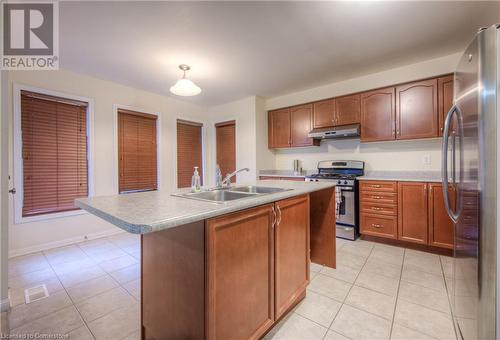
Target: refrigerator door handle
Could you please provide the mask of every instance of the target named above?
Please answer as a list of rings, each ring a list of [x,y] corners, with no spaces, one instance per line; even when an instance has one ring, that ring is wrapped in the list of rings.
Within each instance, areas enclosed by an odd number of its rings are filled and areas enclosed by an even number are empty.
[[[457,105],[453,105],[446,117],[443,131],[442,154],[442,181],[444,202],[445,208],[449,216],[454,221],[452,222],[457,223],[462,209],[462,198],[458,187],[456,191],[455,190],[457,196],[456,211],[451,208],[449,196],[448,160],[449,130],[452,118],[456,113],[458,125],[458,142],[460,150],[459,182],[459,184],[463,183],[463,121],[461,112]],[[453,156],[453,162],[455,162],[455,150],[452,150]],[[455,166],[453,163],[452,169],[455,171]],[[455,143],[453,143],[453,148],[455,148]],[[453,174],[453,178],[455,178],[455,174]]]

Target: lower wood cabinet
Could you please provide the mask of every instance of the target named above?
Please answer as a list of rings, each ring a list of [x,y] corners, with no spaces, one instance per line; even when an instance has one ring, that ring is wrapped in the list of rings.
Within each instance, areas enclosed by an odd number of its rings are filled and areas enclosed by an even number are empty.
[[[208,284],[208,339],[256,339],[263,335],[274,323],[279,318],[304,296],[309,277],[309,195],[303,195],[271,204],[216,218],[207,221],[207,262]]]
[[[454,226],[445,209],[444,204],[442,185],[438,183],[399,181],[361,181],[360,186],[360,230],[362,234],[387,238],[444,248],[453,249],[454,235]],[[451,205],[455,204],[455,190],[450,186],[449,190]]]
[[[427,244],[428,238],[428,200],[427,183],[415,182],[398,182],[398,239],[422,244]]]
[[[454,243],[454,224],[447,214],[444,203],[442,184],[433,183],[429,183],[429,201],[428,205],[429,209],[429,244],[435,246],[453,249]],[[455,207],[455,189],[450,185],[449,192],[450,204]]]
[[[277,219],[275,229],[275,307],[276,319],[280,318],[297,300],[304,292],[309,280],[309,196],[301,196],[296,198],[280,201],[275,203],[275,208],[277,212]]]
[[[272,203],[257,208],[213,219],[207,221],[207,231],[208,313],[208,339],[240,339],[257,338],[264,333],[274,322],[274,231],[273,226],[274,216]]]

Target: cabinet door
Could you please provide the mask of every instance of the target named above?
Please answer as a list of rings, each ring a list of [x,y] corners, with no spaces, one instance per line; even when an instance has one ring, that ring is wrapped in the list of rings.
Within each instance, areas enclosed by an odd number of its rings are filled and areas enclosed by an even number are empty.
[[[429,245],[453,249],[454,241],[454,223],[449,217],[445,209],[442,186],[441,184],[429,183]],[[455,201],[454,188],[450,185],[449,190],[450,204],[454,207]]]
[[[290,108],[291,124],[291,147],[302,146],[309,146],[314,144],[313,139],[308,137],[308,133],[312,130],[312,104],[308,104]]]
[[[305,195],[281,201],[275,203],[277,218],[275,229],[275,301],[276,320],[283,315],[301,296],[305,291],[309,278],[309,196]]]
[[[206,226],[208,289],[208,339],[240,339],[259,338],[272,324],[274,320],[274,303],[273,299],[274,291],[273,255],[274,248],[273,222],[274,216],[272,203],[260,207],[208,220]]]
[[[291,143],[290,134],[291,121],[290,120],[290,111],[287,107],[286,109],[282,109],[273,111],[269,111],[268,116],[268,124],[269,148],[283,148],[290,147]]]
[[[335,114],[335,118],[336,120],[335,125],[344,125],[360,123],[361,105],[361,100],[360,94],[351,95],[337,98],[336,97]]]
[[[454,94],[454,86],[453,75],[438,78],[438,118],[439,132],[439,136],[442,136],[443,131],[444,127],[444,123],[446,116],[448,112],[451,108],[453,104]]]
[[[378,141],[391,140],[395,139],[395,90],[394,86],[389,88],[381,89],[364,93],[361,94],[361,142]]]
[[[427,183],[417,182],[398,182],[398,239],[423,244],[427,244],[428,236],[428,210]]]
[[[360,233],[364,235],[368,235],[380,237],[393,239],[397,239],[397,220],[396,216],[391,216],[381,215],[366,213],[360,213]]]
[[[430,80],[422,81],[403,85],[396,88],[396,139],[410,139],[434,137],[438,136],[437,80],[436,78]]]
[[[329,100],[320,101],[313,104],[313,128],[319,128],[330,127],[335,125],[335,99],[327,99]]]

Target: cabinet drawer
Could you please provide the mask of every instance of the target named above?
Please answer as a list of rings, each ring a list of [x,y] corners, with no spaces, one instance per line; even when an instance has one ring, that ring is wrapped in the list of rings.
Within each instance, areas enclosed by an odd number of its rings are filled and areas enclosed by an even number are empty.
[[[396,193],[397,191],[397,182],[385,181],[361,181],[360,184],[360,189],[364,191],[370,191],[387,192],[391,192]]]
[[[369,214],[365,213],[361,213],[361,217],[360,230],[362,234],[396,239],[397,223],[397,216],[385,216]]]
[[[385,215],[388,215],[397,216],[397,205],[379,204],[376,203],[362,202],[360,206],[360,211],[366,213]]]
[[[397,194],[395,193],[384,192],[366,191],[362,191],[361,194],[361,201],[363,202],[367,202],[383,204],[397,204]]]

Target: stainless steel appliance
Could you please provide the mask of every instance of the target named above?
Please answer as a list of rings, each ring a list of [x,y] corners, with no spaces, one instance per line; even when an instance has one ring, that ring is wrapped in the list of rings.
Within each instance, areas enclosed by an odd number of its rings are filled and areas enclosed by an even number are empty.
[[[500,97],[498,93],[500,84],[500,30],[498,25],[485,29],[481,29],[465,51],[459,62],[454,77],[454,105],[447,115],[443,132],[442,161],[443,192],[445,199],[445,205],[450,217],[455,223],[455,237],[451,294],[453,316],[458,339],[499,339],[499,300],[496,292],[500,289],[497,277],[499,243],[498,222],[498,203],[497,199],[498,187],[498,138]]]
[[[359,235],[359,228],[358,211],[359,207],[358,192],[358,182],[355,177],[364,175],[364,162],[360,161],[341,161],[331,160],[329,161],[322,161],[318,163],[318,173],[306,176],[306,181],[331,181],[336,182],[336,236],[342,238],[350,240],[355,240]]]
[[[335,127],[325,128],[321,128],[313,129],[308,135],[308,137],[316,139],[323,139],[346,138],[356,138],[360,136],[360,124],[354,124],[350,125],[340,126]]]

